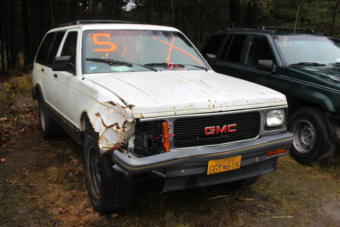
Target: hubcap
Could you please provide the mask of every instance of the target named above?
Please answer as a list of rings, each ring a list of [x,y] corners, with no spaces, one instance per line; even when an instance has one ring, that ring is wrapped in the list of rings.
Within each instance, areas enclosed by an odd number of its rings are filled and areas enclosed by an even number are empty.
[[[294,136],[293,140],[293,144],[296,150],[301,153],[304,154],[311,152],[314,147],[315,142],[316,138],[315,129],[311,122],[307,120],[298,120],[294,126],[293,129]]]
[[[99,153],[92,147],[91,146],[90,151],[89,164],[90,176],[92,191],[94,196],[98,201],[100,198],[100,191],[101,179],[100,170]]]
[[[40,104],[39,108],[40,118],[41,127],[44,132],[46,128],[46,124],[45,120],[46,120],[45,114],[44,107]]]

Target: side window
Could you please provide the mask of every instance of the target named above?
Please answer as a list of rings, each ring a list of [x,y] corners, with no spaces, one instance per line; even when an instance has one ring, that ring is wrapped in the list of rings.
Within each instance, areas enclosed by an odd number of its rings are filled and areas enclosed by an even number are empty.
[[[226,60],[227,62],[236,63],[241,63],[241,60],[242,50],[246,42],[247,36],[248,35],[235,35],[235,36],[232,43],[228,53],[227,52]]]
[[[65,33],[66,32],[56,32],[54,38],[53,43],[50,49],[47,60],[47,65],[52,65],[54,58],[56,55],[61,42],[63,37]]]
[[[217,34],[219,35],[214,35],[209,41],[207,45],[205,47],[203,52],[206,54],[206,53],[213,54],[217,55],[218,52],[220,47],[224,40],[226,36],[225,34]]]
[[[227,38],[227,39],[224,44],[222,48],[223,48],[222,53],[218,56],[218,60],[219,59],[223,60],[224,59],[226,54],[228,51],[230,44],[233,39],[233,36],[231,35],[230,34]]]
[[[275,62],[274,56],[267,39],[263,36],[256,36],[252,41],[248,56],[247,59],[246,65],[247,63],[247,65],[256,67],[258,65],[258,61],[259,59],[264,60],[273,60],[271,61]]]
[[[48,33],[44,39],[40,47],[36,58],[36,62],[41,63],[39,64],[45,65],[47,64],[47,60],[50,49],[54,38],[55,33]]]
[[[67,36],[62,49],[61,56],[71,56],[72,62],[75,66],[76,53],[77,41],[78,32],[69,32]]]

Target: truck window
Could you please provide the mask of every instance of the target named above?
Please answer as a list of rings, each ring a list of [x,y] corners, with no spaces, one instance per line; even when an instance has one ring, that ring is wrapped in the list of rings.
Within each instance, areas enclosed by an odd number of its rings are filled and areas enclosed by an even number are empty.
[[[226,60],[227,62],[236,63],[241,63],[241,58],[242,50],[246,42],[247,35],[235,35],[234,39],[233,40],[228,53],[227,52]]]
[[[47,61],[47,65],[52,65],[54,59],[56,55],[65,32],[56,32],[54,38],[53,42],[48,55]]]
[[[252,40],[251,45],[247,59],[246,63],[247,65],[256,67],[259,59],[264,60],[273,60],[273,62],[275,62],[273,54],[267,39],[263,36],[257,36]]]
[[[41,63],[39,64],[46,65],[47,63],[47,58],[53,41],[55,33],[54,32],[52,33],[48,33],[45,37],[38,51],[37,57],[36,58],[36,62]]]
[[[205,47],[203,52],[206,54],[207,53],[217,55],[218,51],[219,51],[220,47],[224,40],[226,36],[225,34],[219,34],[214,36],[209,40],[209,41],[207,45]]]
[[[76,54],[77,40],[78,32],[74,31],[75,32],[70,32],[68,33],[64,44],[63,47],[61,54],[61,56],[71,56],[72,60],[72,63],[75,64]]]

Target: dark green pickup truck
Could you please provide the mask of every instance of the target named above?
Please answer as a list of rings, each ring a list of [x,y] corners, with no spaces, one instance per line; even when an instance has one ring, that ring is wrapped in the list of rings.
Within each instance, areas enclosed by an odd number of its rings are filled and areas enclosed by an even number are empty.
[[[290,150],[292,156],[301,163],[308,164],[330,157],[336,151],[336,146],[340,141],[340,49],[336,40],[319,35],[278,32],[274,30],[250,29],[233,29],[213,35],[202,51],[210,64],[215,71],[257,83],[284,93],[287,97],[289,108],[289,128],[294,134],[293,145]]]

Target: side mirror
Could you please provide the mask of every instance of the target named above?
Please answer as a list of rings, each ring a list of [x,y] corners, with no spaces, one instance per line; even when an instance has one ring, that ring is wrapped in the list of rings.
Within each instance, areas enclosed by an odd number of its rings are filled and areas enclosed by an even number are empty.
[[[72,61],[72,57],[70,56],[58,56],[60,57],[55,57],[53,63],[52,67],[53,71],[65,71],[69,72],[73,74],[75,74],[75,69],[74,65]]]
[[[215,60],[216,59],[216,55],[215,54],[207,53],[205,55],[208,61],[209,60]]]
[[[272,72],[274,71],[275,67],[273,60],[271,60],[259,59],[258,62],[257,68],[263,70],[267,71]]]

